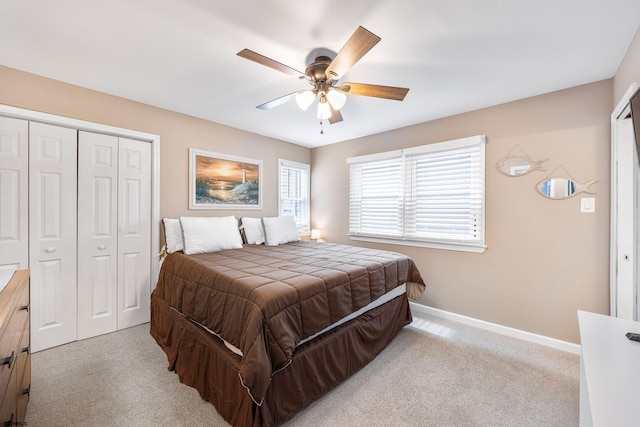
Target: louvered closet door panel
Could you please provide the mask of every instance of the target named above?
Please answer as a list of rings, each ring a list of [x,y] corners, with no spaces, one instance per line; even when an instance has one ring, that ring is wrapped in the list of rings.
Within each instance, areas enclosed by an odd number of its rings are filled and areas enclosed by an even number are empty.
[[[150,244],[151,228],[151,144],[134,140],[119,138],[119,174],[118,197],[118,303],[118,329],[148,322],[150,317],[151,263],[151,248]]]
[[[76,295],[77,261],[76,257],[77,231],[77,130],[44,124],[31,122],[29,137],[29,202],[30,206],[29,225],[31,284],[32,324],[32,350],[36,351],[70,342],[76,340],[77,300]]]
[[[78,154],[78,301],[78,340],[115,331],[117,326],[117,250],[118,246],[117,231],[118,146],[118,137],[80,131],[79,135]]]
[[[24,120],[0,117],[0,270],[15,270],[28,268],[28,148],[28,122]]]

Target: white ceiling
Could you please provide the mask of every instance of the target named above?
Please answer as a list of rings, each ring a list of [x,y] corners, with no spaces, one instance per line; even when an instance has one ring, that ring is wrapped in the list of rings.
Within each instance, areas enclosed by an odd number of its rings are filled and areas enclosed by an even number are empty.
[[[312,2],[289,0],[172,0],[118,0],[98,1],[76,0],[0,0],[0,64],[6,66],[309,147],[314,147],[389,130],[544,93],[613,77],[640,23],[640,0],[316,0]],[[338,51],[360,24],[383,39],[340,80],[411,88],[404,102],[350,95],[342,111],[344,122],[324,126],[324,135],[320,135],[320,126],[313,107],[303,113],[293,102],[265,111],[254,108],[259,104],[309,86],[305,82],[235,55],[245,47],[304,72],[310,52],[320,47]]]

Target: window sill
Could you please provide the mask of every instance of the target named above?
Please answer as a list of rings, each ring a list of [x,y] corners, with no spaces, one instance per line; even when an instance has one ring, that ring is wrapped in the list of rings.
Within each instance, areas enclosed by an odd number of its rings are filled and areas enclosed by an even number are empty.
[[[381,238],[365,236],[361,236],[349,235],[350,240],[389,244],[405,246],[420,247],[435,249],[449,250],[476,253],[484,253],[487,247],[485,245],[481,245],[460,243],[452,243],[420,241],[401,240],[399,239]]]

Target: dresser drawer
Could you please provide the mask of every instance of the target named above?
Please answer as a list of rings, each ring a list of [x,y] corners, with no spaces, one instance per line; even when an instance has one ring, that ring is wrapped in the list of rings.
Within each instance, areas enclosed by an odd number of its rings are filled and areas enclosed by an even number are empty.
[[[10,323],[0,338],[0,383],[4,388],[0,390],[0,395],[4,399],[6,387],[3,386],[8,384],[11,375],[14,370],[18,355],[18,348],[22,332],[14,322],[10,322]]]
[[[24,332],[20,343],[18,356],[16,362],[18,394],[21,395],[26,393],[28,394],[30,389],[31,375],[31,357],[29,329],[27,328]]]
[[[17,405],[17,395],[15,392],[17,385],[17,373],[15,369],[13,369],[8,380],[7,392],[4,397],[0,409],[0,425],[5,426],[12,425],[11,422],[17,422],[17,413],[16,409]]]
[[[0,425],[16,425],[24,421],[28,399],[28,394],[22,392],[29,387],[31,373],[30,366],[30,338],[29,275],[28,270],[20,270],[15,272],[11,280],[0,293],[0,398]]]
[[[28,299],[25,303],[17,305],[11,314],[6,327],[0,338],[0,384],[5,384],[8,379],[20,353],[20,342],[22,338],[23,332],[28,325],[29,321]]]

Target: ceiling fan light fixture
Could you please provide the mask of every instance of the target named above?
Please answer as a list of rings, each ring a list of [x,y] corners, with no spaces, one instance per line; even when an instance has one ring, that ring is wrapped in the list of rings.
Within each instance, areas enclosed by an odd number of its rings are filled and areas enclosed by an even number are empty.
[[[328,101],[331,105],[334,110],[339,110],[345,105],[347,96],[344,92],[334,89],[330,89],[326,96]]]
[[[298,106],[301,110],[306,111],[316,98],[316,94],[311,90],[304,90],[306,91],[301,91],[296,94],[295,99]]]
[[[331,117],[331,110],[326,98],[324,94],[322,94],[320,98],[320,100],[318,104],[317,117],[318,119],[323,120],[327,119]]]
[[[263,55],[248,49],[241,50],[237,55],[256,63],[286,74],[292,75],[304,80],[312,86],[312,90],[298,90],[259,105],[255,108],[267,110],[294,99],[301,110],[305,111],[313,104],[319,94],[317,114],[321,124],[327,119],[330,125],[343,121],[341,110],[346,102],[346,94],[387,99],[402,101],[409,90],[408,88],[386,86],[364,83],[343,83],[339,86],[335,86],[350,69],[382,39],[360,25],[337,54],[327,49],[316,49],[309,54],[306,67],[304,73]],[[312,53],[315,59],[311,57]]]

